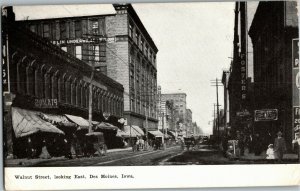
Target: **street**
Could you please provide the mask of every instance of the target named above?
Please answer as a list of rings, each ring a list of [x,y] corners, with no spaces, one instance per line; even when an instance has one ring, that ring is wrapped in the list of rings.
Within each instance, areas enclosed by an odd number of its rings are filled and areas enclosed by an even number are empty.
[[[176,146],[165,149],[167,150],[158,150],[140,151],[136,152],[128,151],[123,151],[119,152],[109,153],[106,156],[89,158],[82,158],[67,160],[69,159],[57,160],[51,160],[43,162],[33,165],[34,166],[45,167],[49,167],[53,166],[57,167],[62,166],[115,166],[133,166],[131,165],[137,166],[158,165],[161,161],[172,156],[174,156],[182,152],[180,146]]]
[[[206,145],[199,145],[194,148],[196,149],[182,150],[181,146],[177,145],[164,149],[166,150],[156,150],[150,149],[146,151],[142,151],[132,152],[132,150],[124,150],[108,153],[104,156],[87,158],[88,157],[83,157],[71,159],[62,158],[53,158],[48,160],[40,159],[36,162],[26,159],[17,162],[17,163],[12,160],[6,159],[6,166],[19,166],[46,167],[65,167],[88,166],[138,166],[173,165],[223,165],[246,164],[277,164],[277,160],[269,160],[265,159],[265,155],[263,152],[260,156],[256,156],[252,153],[245,153],[245,156],[238,158],[232,159],[224,157],[221,151],[210,146]],[[285,154],[283,163],[297,163],[297,156],[294,154]]]

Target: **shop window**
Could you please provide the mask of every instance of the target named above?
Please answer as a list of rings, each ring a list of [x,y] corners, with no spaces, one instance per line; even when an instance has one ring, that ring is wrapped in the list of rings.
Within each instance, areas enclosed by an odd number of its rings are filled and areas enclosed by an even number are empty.
[[[46,38],[50,38],[50,28],[49,24],[43,24],[43,37]]]

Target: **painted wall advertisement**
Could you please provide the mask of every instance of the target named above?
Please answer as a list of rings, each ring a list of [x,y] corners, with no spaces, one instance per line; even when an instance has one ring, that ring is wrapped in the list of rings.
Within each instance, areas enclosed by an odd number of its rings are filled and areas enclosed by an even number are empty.
[[[300,117],[299,97],[300,85],[300,81],[299,66],[300,68],[299,61],[299,39],[293,39],[292,42],[292,65],[293,69],[292,73],[293,79],[293,126],[294,132],[295,132],[299,131],[300,127]]]

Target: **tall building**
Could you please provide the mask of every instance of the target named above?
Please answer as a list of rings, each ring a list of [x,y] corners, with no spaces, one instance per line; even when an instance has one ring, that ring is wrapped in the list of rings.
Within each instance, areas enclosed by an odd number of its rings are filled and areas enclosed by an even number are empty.
[[[251,133],[251,115],[253,112],[249,110],[252,104],[250,101],[251,99],[249,92],[248,84],[253,80],[253,66],[252,45],[248,35],[249,24],[250,25],[257,6],[255,2],[236,2],[235,7],[234,37],[233,46],[233,59],[229,71],[228,83],[227,86],[229,98],[229,121],[232,132],[234,135],[237,130],[244,131]],[[225,115],[227,118],[227,113],[228,109],[226,107]],[[226,77],[224,73],[224,82],[226,82]]]
[[[39,136],[38,133],[43,132],[61,132],[55,127],[63,124],[65,114],[72,115],[81,122],[86,124],[88,118],[89,98],[90,93],[89,88],[91,82],[93,89],[93,105],[92,109],[94,121],[104,121],[103,111],[111,112],[108,121],[116,125],[120,125],[118,121],[123,115],[123,97],[124,89],[122,85],[114,80],[99,72],[95,72],[94,77],[92,82],[90,80],[92,69],[88,64],[63,51],[55,45],[23,27],[14,21],[14,14],[11,6],[3,10],[7,14],[2,16],[3,26],[2,39],[5,39],[2,44],[3,53],[4,57],[2,58],[3,66],[7,83],[3,83],[4,105],[4,118],[3,122],[5,141],[5,149],[11,154],[13,144],[15,153],[21,149],[17,147],[22,145],[22,137],[28,135]],[[109,148],[113,147],[114,138],[106,140]],[[87,126],[81,126],[82,130],[88,128]]]
[[[299,37],[297,9],[297,2],[293,1],[275,1],[273,2],[260,2],[253,20],[249,33],[253,42],[254,62],[254,103],[255,110],[273,110],[274,117],[262,118],[255,115],[254,128],[255,132],[259,133],[265,137],[271,136],[273,139],[279,130],[282,131],[290,148],[294,133],[299,131],[297,120],[299,117],[298,111],[299,107],[299,91],[296,85],[299,61],[298,47]]]
[[[193,127],[192,114],[192,110],[190,109],[186,109],[186,127],[188,134],[189,135],[193,134],[194,130]]]
[[[49,40],[57,46],[93,67],[98,71],[104,74],[122,84],[124,88],[124,116],[127,120],[128,124],[151,129],[157,129],[157,105],[156,101],[157,87],[157,77],[156,56],[158,49],[131,4],[114,4],[115,13],[104,15],[82,16],[46,19],[18,21],[25,25],[32,31]]]

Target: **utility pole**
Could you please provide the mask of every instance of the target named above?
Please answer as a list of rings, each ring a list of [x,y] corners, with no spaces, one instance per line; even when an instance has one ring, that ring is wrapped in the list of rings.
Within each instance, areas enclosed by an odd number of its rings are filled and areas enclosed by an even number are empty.
[[[216,78],[215,80],[211,80],[211,86],[215,86],[216,88],[216,94],[217,106],[216,104],[217,108],[217,118],[216,122],[217,134],[217,141],[219,144],[220,140],[220,134],[219,130],[220,132],[219,125],[219,108],[220,104],[219,106],[218,91],[218,87],[221,86],[222,86],[221,80],[220,80]]]
[[[96,56],[95,51],[95,45],[92,45],[92,52],[93,56],[92,65],[92,71],[90,79],[89,92],[89,123],[89,127],[88,131],[90,134],[93,130],[92,129],[92,116],[93,94],[93,87],[92,82],[94,77],[95,67]],[[92,27],[92,36],[94,40],[97,32],[98,26],[94,25]]]

